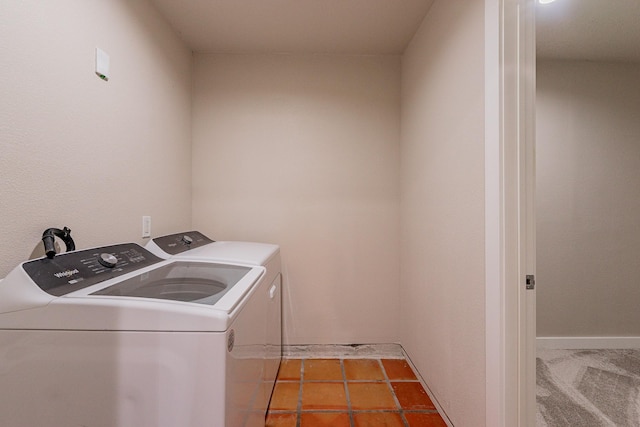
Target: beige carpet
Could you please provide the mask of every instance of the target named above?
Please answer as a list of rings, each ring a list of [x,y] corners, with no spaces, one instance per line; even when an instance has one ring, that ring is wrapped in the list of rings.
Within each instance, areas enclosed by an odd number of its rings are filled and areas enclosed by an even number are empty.
[[[584,427],[617,426],[640,427],[640,349],[633,350],[539,350],[537,356],[537,427]]]

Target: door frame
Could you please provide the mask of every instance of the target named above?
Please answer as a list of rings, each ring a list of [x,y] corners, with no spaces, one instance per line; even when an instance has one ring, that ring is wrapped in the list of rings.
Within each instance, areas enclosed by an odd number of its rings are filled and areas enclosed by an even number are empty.
[[[535,274],[535,0],[485,0],[485,219],[486,407],[485,426],[500,427],[535,427],[535,290],[525,290],[526,275]]]

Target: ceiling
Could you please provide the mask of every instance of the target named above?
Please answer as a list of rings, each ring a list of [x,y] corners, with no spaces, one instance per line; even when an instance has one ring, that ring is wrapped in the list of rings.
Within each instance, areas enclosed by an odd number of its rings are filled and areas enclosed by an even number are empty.
[[[193,51],[211,53],[228,52],[251,53],[326,53],[349,54],[402,54],[434,0],[179,0],[151,0]]]
[[[559,0],[545,5],[538,4],[536,13],[537,47],[539,58],[557,58],[604,61],[640,62],[640,0]]]
[[[399,54],[403,52],[430,8],[433,0],[165,0],[151,0],[193,51],[214,53],[225,52],[250,53],[326,53],[349,54]],[[539,58],[554,58],[635,62],[640,62],[640,0],[558,0],[547,5],[537,4],[537,46]]]

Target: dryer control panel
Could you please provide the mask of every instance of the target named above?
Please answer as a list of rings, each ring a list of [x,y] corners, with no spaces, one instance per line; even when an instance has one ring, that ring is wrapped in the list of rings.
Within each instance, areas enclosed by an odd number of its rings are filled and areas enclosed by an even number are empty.
[[[174,255],[185,252],[191,249],[203,246],[215,242],[203,234],[197,231],[187,231],[189,232],[178,233],[155,238],[152,240],[156,245],[165,252],[170,255]]]
[[[135,243],[127,243],[79,251],[75,251],[57,255],[52,259],[42,258],[26,262],[21,266],[30,277],[43,291],[55,296],[61,296],[157,263],[164,261]]]

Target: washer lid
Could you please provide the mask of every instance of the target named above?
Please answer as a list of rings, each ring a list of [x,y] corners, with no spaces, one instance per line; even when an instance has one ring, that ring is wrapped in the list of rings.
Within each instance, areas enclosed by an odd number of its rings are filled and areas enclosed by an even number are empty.
[[[15,286],[8,290],[26,289],[35,291],[23,293],[22,306],[3,311],[3,302],[0,298],[0,329],[43,330],[128,331],[222,332],[227,330],[243,309],[250,298],[254,298],[266,270],[263,266],[250,267],[218,264],[199,261],[166,261],[86,287],[58,297],[46,293],[33,283],[20,267],[13,270],[26,276],[21,280],[13,280]]]
[[[243,266],[196,262],[175,262],[152,270],[145,274],[132,277],[121,282],[92,293],[90,295],[98,295],[132,297],[158,299],[213,305],[218,301],[252,269]]]

